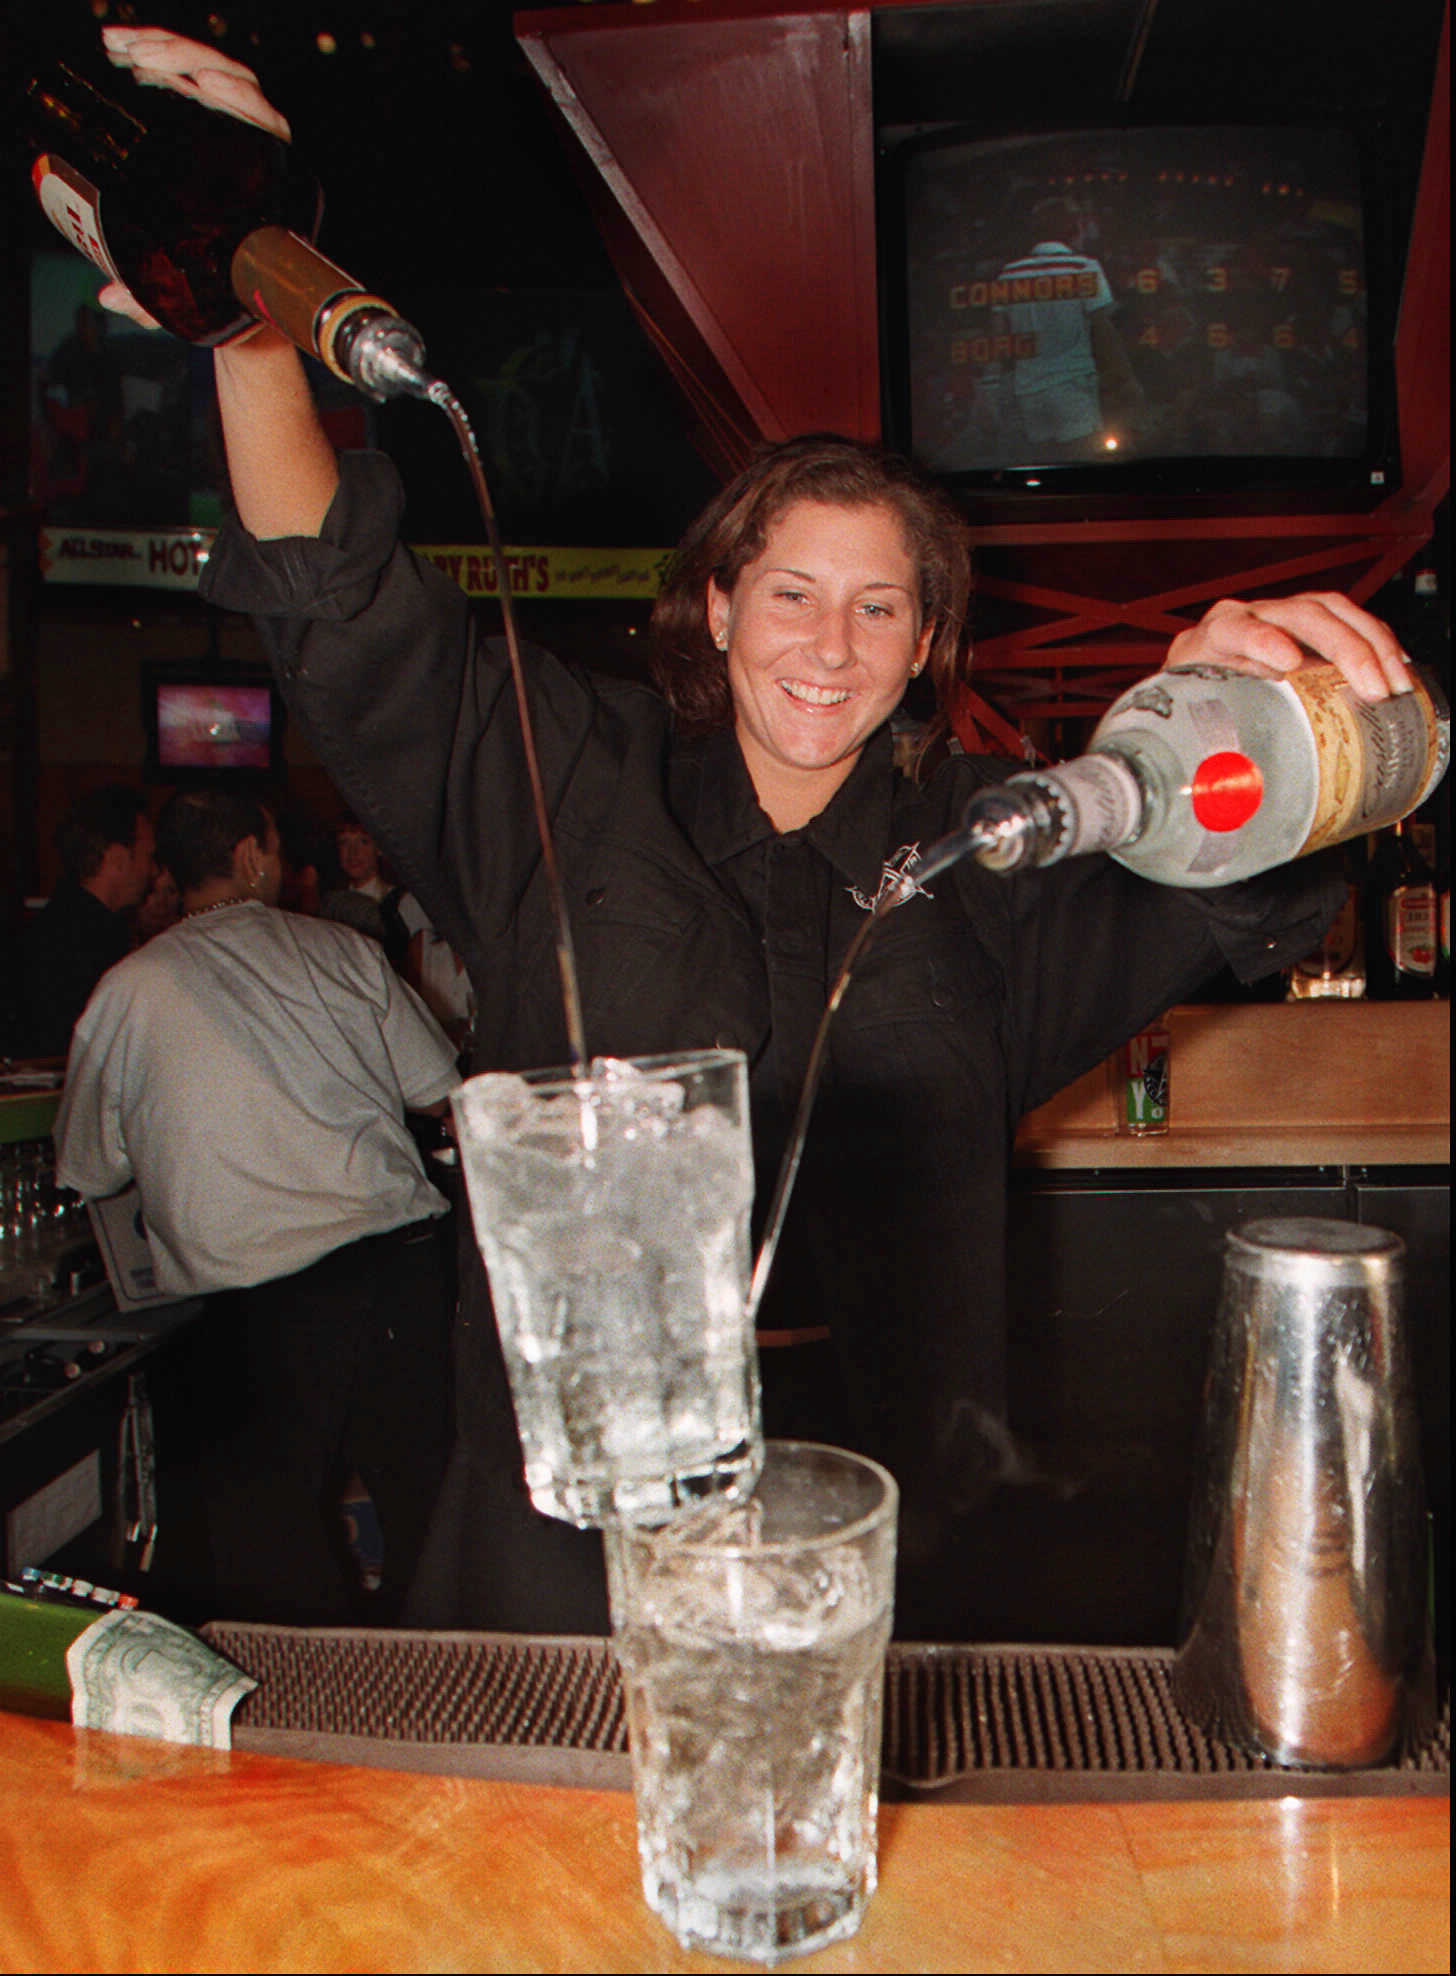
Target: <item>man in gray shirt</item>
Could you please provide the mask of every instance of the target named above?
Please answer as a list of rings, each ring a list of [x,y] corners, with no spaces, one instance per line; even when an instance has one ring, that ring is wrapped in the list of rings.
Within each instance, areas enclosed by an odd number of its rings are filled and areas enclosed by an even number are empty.
[[[450,1205],[427,1177],[405,1112],[441,1112],[459,1076],[451,1043],[374,943],[349,928],[277,910],[282,871],[275,818],[250,795],[203,789],[174,795],[159,820],[158,852],[180,884],[184,918],[104,974],[77,1024],[56,1133],[59,1180],[93,1199],[135,1182],[162,1290],[214,1299],[162,1383],[176,1395],[174,1420],[158,1419],[159,1439],[192,1444],[210,1564],[187,1558],[178,1595],[203,1601],[207,1614],[303,1623],[354,1615],[333,1506],[352,1472],[364,1478],[383,1525],[386,1581],[375,1608],[383,1618],[403,1594],[449,1444]]]

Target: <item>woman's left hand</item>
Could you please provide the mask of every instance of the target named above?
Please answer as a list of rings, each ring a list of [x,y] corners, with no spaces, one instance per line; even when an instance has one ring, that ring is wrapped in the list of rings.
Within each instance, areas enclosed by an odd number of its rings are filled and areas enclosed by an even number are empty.
[[[1284,676],[1311,660],[1325,660],[1336,666],[1357,696],[1370,702],[1413,689],[1409,664],[1391,628],[1340,593],[1306,593],[1289,597],[1246,602],[1227,598],[1214,604],[1199,623],[1174,639],[1165,661],[1166,668],[1206,663],[1267,677]]]

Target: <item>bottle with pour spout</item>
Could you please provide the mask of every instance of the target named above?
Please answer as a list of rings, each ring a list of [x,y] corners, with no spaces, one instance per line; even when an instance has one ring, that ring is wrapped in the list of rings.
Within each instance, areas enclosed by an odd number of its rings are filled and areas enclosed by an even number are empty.
[[[912,871],[918,883],[965,854],[1002,873],[1051,863],[1100,850],[1156,883],[1193,888],[1226,885],[1391,823],[1423,803],[1445,771],[1450,755],[1449,707],[1434,681],[1416,672],[1414,690],[1376,702],[1361,701],[1335,666],[1319,660],[1286,677],[1259,677],[1210,663],[1166,669],[1123,693],[1099,722],[1085,754],[1058,766],[1019,773],[972,796],[959,830],[929,849]]]
[[[109,277],[122,282],[166,330],[192,343],[217,347],[264,320],[377,402],[401,393],[427,397],[431,384],[421,337],[385,302],[323,256],[314,245],[323,212],[319,185],[283,139],[253,123],[163,88],[146,87],[119,73],[102,88],[69,63],[58,63],[27,85],[24,116],[35,190],[42,209],[61,234]]]

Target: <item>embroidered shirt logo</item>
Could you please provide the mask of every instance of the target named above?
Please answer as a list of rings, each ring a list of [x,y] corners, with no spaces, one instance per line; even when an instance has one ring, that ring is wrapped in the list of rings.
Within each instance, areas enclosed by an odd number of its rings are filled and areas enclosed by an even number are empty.
[[[865,912],[887,911],[905,902],[917,893],[928,898],[932,896],[916,882],[911,869],[918,859],[919,842],[900,847],[884,865],[877,890],[873,898],[867,896],[857,887],[848,887],[852,900]]]

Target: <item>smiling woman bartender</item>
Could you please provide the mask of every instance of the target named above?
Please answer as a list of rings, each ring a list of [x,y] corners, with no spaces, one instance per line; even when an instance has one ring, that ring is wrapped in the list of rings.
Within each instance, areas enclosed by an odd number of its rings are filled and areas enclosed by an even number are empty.
[[[887,722],[910,678],[927,665],[941,699],[969,662],[962,618],[969,577],[956,517],[912,469],[859,444],[813,437],[769,449],[716,499],[685,540],[656,612],[658,690],[587,674],[531,650],[527,682],[578,959],[589,1050],[618,1056],[721,1043],[748,1053],[761,1211],[829,987],[889,860],[953,827],[971,791],[1006,765],[953,755],[922,783],[895,770]],[[834,1022],[823,1089],[761,1321],[767,1431],[833,1439],[884,1459],[903,1487],[896,1630],[910,1637],[974,1637],[975,1576],[954,1570],[957,1537],[1006,1471],[1003,1245],[1010,1147],[1019,1118],[1226,964],[1247,980],[1289,962],[1315,944],[1343,889],[1314,862],[1219,892],[1164,891],[1098,856],[1004,880],[963,864],[884,922]],[[465,596],[399,542],[404,495],[386,458],[333,454],[292,347],[267,329],[215,353],[236,516],[221,533],[204,581],[213,602],[254,613],[292,707],[328,769],[469,968],[479,996],[476,1067],[528,1067],[566,1060],[551,918],[504,649],[479,631]],[[482,1269],[466,1260],[458,1336],[459,1436],[410,1616],[418,1623],[542,1631],[603,1628],[606,1608],[597,1542],[530,1509]],[[1305,597],[1217,607],[1174,644],[1173,657],[1284,671],[1321,652],[1368,698],[1409,685],[1390,630],[1341,597]],[[106,29],[111,56],[287,131],[241,65],[168,34]],[[102,300],[137,311],[115,287]]]

